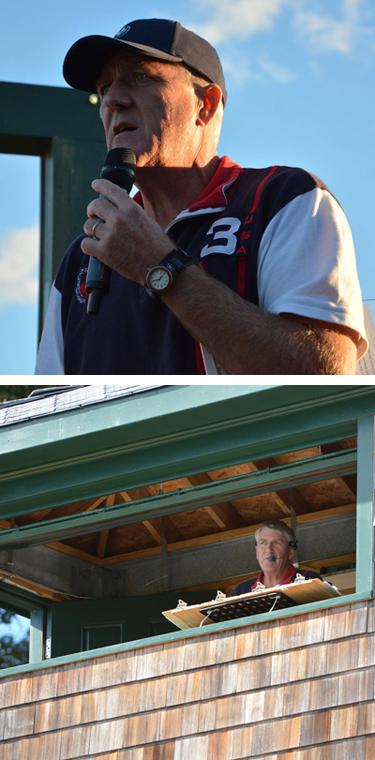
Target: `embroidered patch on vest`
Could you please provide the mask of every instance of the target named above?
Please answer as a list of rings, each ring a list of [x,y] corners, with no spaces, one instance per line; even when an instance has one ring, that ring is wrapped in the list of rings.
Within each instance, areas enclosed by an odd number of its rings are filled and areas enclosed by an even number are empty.
[[[76,279],[75,292],[76,297],[79,303],[84,304],[86,303],[89,294],[86,288],[87,267],[80,269]]]

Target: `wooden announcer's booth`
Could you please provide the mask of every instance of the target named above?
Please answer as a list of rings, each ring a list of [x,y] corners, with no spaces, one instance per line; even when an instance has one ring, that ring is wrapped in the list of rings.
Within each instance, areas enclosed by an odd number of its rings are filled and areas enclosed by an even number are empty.
[[[375,609],[373,597],[374,445],[375,388],[362,385],[289,386],[232,386],[105,385],[50,388],[48,393],[0,407],[0,605],[30,618],[29,662],[0,670],[0,759],[111,760],[277,758],[340,760],[375,757],[374,691]],[[297,565],[320,573],[324,581],[305,581],[234,597],[233,588],[258,572],[253,535],[263,521],[277,519],[295,527],[298,539]]]

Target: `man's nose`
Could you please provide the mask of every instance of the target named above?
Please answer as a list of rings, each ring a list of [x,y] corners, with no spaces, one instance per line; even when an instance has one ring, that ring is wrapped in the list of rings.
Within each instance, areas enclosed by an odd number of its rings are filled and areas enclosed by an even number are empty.
[[[108,88],[106,92],[103,97],[102,104],[112,110],[119,110],[130,107],[132,101],[129,90],[118,82],[114,81]]]
[[[272,541],[268,543],[265,548],[269,553],[269,551],[273,552],[275,547],[274,548],[274,544]]]

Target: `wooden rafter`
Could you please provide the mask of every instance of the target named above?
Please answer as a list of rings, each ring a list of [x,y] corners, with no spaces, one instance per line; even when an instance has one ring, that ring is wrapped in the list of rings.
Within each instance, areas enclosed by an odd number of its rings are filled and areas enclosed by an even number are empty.
[[[100,532],[98,536],[97,553],[98,557],[104,558],[105,556],[108,541],[109,537],[110,531],[109,529],[105,529]],[[115,502],[116,494],[112,494],[107,496],[105,500],[105,504],[109,507],[113,506]]]
[[[323,453],[329,453],[340,450],[345,450],[349,445],[354,446],[355,442],[353,439],[349,441],[339,441],[332,444],[324,444],[321,448]],[[341,478],[351,492],[354,498],[356,497],[357,483],[357,475],[346,475]]]
[[[297,488],[287,488],[276,492],[275,492],[280,500],[282,509],[285,515],[290,515],[290,507],[298,514],[302,514],[309,511],[309,505]],[[258,460],[254,465],[257,470],[279,466],[281,464],[276,457],[269,457],[269,458]]]
[[[232,502],[228,501],[221,504],[213,505],[204,508],[204,510],[211,518],[216,526],[220,528],[220,530],[229,530],[233,528],[245,526],[246,522],[239,513],[236,507]],[[212,478],[207,473],[198,473],[200,474],[190,475],[188,479],[192,486],[203,485],[212,482]]]
[[[142,522],[143,525],[154,538],[158,545],[162,545],[163,541],[163,532],[167,542],[173,542],[185,539],[183,535],[176,526],[171,518],[167,516],[150,520],[146,520]]]
[[[38,583],[30,581],[20,576],[0,570],[0,579],[8,581],[10,587],[12,585],[18,588],[22,588],[37,594],[41,597],[54,601],[63,601],[68,596],[49,588],[48,587]]]
[[[168,553],[205,546],[215,543],[229,541],[235,539],[253,535],[260,525],[260,524],[249,525],[243,528],[236,528],[228,531],[212,533],[207,535],[182,540],[168,544],[167,548]],[[299,516],[298,521],[299,525],[326,519],[347,515],[355,512],[356,507],[355,503],[353,503],[331,508],[330,508]],[[161,547],[153,547],[151,548],[138,550],[111,557],[107,557],[102,564],[110,565],[135,559],[139,559],[158,555],[161,551]]]

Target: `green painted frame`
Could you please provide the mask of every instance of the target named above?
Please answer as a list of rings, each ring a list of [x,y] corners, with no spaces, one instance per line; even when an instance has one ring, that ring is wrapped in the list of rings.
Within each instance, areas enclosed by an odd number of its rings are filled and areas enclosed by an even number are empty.
[[[374,415],[372,414],[359,418],[358,423],[358,435],[357,442],[358,460],[357,483],[357,520],[356,553],[357,558],[356,571],[356,591],[374,594],[374,565],[375,555],[374,532],[375,513],[374,508],[375,466],[374,456],[375,448]]]
[[[310,445],[333,441],[356,433],[356,419],[373,406],[375,393],[373,386],[281,386],[253,392],[250,386],[206,386],[172,386],[71,411],[31,420],[0,429],[0,517],[10,517],[48,507],[53,507],[110,493],[175,478],[216,467],[234,465],[247,460],[253,455],[261,458]]]
[[[0,117],[0,153],[40,156],[41,161],[41,255],[39,301],[39,333],[42,326],[52,281],[65,250],[73,239],[81,233],[87,204],[94,194],[90,186],[91,180],[98,176],[106,151],[103,132],[98,113],[98,103],[92,102],[88,94],[62,87],[53,87],[4,82],[0,82],[0,95],[2,106]]]

